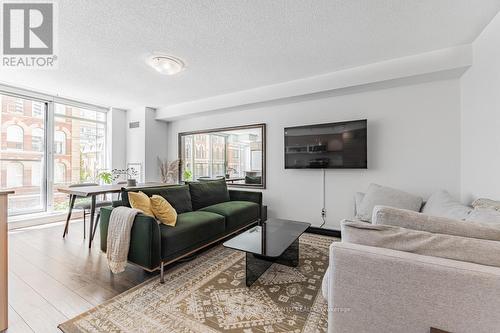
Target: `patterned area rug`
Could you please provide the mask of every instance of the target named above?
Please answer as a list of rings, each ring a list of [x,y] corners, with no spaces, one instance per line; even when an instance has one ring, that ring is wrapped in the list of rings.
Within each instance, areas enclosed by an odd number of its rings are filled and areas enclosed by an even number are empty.
[[[159,278],[154,278],[60,325],[59,328],[65,333],[82,332],[226,332],[258,333],[298,332],[327,332],[327,305],[321,294],[321,285],[323,276],[328,265],[328,249],[330,244],[338,239],[317,235],[305,234],[300,237],[300,264],[296,269],[274,263],[249,289],[245,284],[245,253],[225,248],[221,245],[203,253],[195,259],[167,271],[165,284],[159,284]]]

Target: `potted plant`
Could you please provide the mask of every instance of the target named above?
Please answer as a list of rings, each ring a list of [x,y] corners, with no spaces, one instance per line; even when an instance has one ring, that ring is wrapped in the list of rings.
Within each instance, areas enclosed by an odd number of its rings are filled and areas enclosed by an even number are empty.
[[[113,179],[113,175],[111,172],[105,171],[98,174],[98,178],[102,183],[107,184],[112,184]]]
[[[119,179],[124,176],[126,177],[127,181],[127,186],[129,187],[138,185],[135,177],[139,176],[138,175],[138,171],[133,168],[129,168],[125,169],[113,169],[112,172],[113,177],[113,181],[115,181]]]
[[[191,170],[187,169],[185,169],[183,173],[183,177],[184,181],[191,181],[192,179],[192,174]]]

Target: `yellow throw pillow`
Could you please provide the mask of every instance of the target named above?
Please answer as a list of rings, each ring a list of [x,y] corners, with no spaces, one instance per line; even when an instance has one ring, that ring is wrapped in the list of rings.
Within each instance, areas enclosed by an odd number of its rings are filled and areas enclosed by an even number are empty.
[[[144,215],[148,215],[154,217],[154,214],[151,208],[151,201],[149,197],[144,193],[140,191],[138,192],[128,192],[128,196],[131,207],[142,211]]]
[[[153,195],[150,200],[151,202],[151,207],[154,214],[159,221],[164,224],[171,226],[175,226],[177,218],[177,212],[167,200],[161,196],[157,195]]]

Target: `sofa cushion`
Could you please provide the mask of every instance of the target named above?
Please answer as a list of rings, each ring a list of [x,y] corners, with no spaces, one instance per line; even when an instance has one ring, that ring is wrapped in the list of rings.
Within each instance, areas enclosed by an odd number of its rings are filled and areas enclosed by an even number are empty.
[[[452,197],[448,192],[444,190],[440,190],[432,194],[429,198],[422,210],[422,213],[429,215],[454,219],[461,220],[465,220],[472,210],[473,209],[469,206],[464,205],[457,200]]]
[[[195,246],[215,238],[223,234],[225,230],[225,220],[223,216],[214,213],[203,211],[196,211],[192,212],[188,212],[178,215],[175,227],[160,224],[162,258],[164,259],[183,252],[184,250],[191,249]]]
[[[389,207],[380,206],[376,206],[373,213],[372,224],[388,225],[421,231],[473,238],[500,241],[500,225],[496,228],[484,223],[475,223],[442,217],[432,216],[417,212]]]
[[[140,190],[144,193],[151,197],[154,195],[159,195],[166,199],[172,206],[178,214],[193,211],[190,193],[188,185],[165,185],[167,186],[155,187],[151,187],[141,188]],[[128,196],[128,192],[132,192],[132,190],[122,190],[122,198],[123,204],[130,207]],[[139,189],[133,189],[134,192]]]
[[[322,282],[322,295],[325,300],[328,301],[328,293],[330,281],[329,280],[330,273],[330,269],[329,266],[325,272]],[[331,304],[333,304],[333,300],[332,299]]]
[[[191,197],[192,206],[194,210],[198,210],[205,207],[212,205],[221,203],[229,201],[230,199],[225,179],[220,180],[197,182],[193,182],[189,183],[189,189]]]
[[[203,208],[199,211],[206,211],[218,214],[224,216],[226,219],[226,231],[231,231],[235,230],[244,226],[250,222],[256,221],[260,216],[260,211],[259,207],[256,203],[245,201],[228,201]]]
[[[416,211],[420,211],[422,204],[422,198],[396,189],[375,184],[370,184],[368,189],[358,209],[356,217],[363,221],[371,221],[373,209],[376,205],[381,205]]]
[[[341,224],[342,242],[390,249],[424,255],[444,258],[475,263],[485,265],[500,267],[500,242],[488,240],[432,233],[385,225],[377,225],[360,222],[355,222],[344,220]]]

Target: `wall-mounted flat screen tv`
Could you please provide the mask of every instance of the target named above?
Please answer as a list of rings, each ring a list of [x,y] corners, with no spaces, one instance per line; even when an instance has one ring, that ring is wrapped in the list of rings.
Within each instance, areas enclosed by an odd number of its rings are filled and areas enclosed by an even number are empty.
[[[285,169],[306,169],[310,168],[323,169],[332,169],[367,168],[367,120],[360,120],[292,127],[284,128],[285,148]]]

